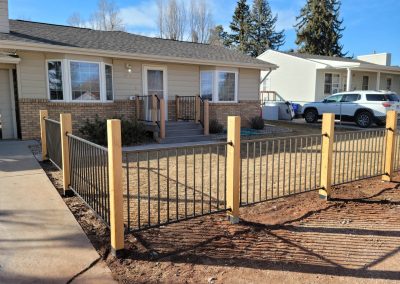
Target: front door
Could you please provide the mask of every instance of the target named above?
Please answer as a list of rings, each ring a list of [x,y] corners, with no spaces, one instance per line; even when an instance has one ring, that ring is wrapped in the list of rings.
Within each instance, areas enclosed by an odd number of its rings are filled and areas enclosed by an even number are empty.
[[[157,95],[158,98],[163,98],[165,102],[165,113],[166,121],[168,118],[168,103],[167,84],[167,80],[166,73],[167,71],[165,67],[149,66],[144,66],[143,75],[143,84],[144,94],[149,96],[153,95]],[[151,99],[146,100],[146,116],[147,120],[152,120],[151,115]]]
[[[16,138],[14,124],[14,115],[12,105],[11,90],[9,70],[7,69],[0,69],[0,139],[11,139]]]

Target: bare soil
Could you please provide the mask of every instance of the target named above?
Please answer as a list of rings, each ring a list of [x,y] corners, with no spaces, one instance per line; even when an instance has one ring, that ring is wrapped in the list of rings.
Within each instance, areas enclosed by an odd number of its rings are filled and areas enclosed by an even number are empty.
[[[383,283],[400,281],[400,182],[384,183],[378,178],[373,178],[334,187],[332,199],[327,202],[319,199],[317,192],[310,192],[245,207],[241,209],[241,222],[235,226],[230,224],[223,213],[202,217],[133,234],[127,234],[125,238],[126,249],[122,258],[116,259],[109,254],[109,230],[77,197],[66,197],[65,201],[99,253],[112,271],[114,278],[123,283],[318,283]],[[43,163],[43,167],[57,188],[61,188],[60,173],[48,163]]]

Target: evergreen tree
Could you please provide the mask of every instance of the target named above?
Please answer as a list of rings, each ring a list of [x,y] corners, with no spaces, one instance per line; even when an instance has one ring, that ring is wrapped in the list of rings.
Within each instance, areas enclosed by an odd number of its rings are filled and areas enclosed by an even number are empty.
[[[307,0],[305,6],[301,9],[300,14],[297,18],[297,23],[295,26],[297,33],[296,43],[299,47],[299,52],[318,55],[337,56],[344,56],[343,47],[340,42],[344,28],[342,28],[343,21],[340,17],[340,0]]]
[[[210,30],[210,36],[208,42],[209,44],[213,45],[224,46],[229,47],[229,43],[228,34],[224,29],[222,25],[218,25],[216,26]]]
[[[246,0],[239,0],[235,9],[231,24],[230,25],[231,33],[229,36],[229,40],[228,45],[244,53],[248,54],[250,50],[249,29],[250,31],[251,23],[250,10],[248,4],[247,6]]]
[[[252,24],[250,29],[250,33],[251,49],[250,54],[255,57],[261,54],[268,49],[279,49],[279,47],[283,45],[285,41],[284,30],[276,32],[276,23],[278,19],[277,15],[273,15],[269,4],[267,0],[254,0],[252,8],[251,15]]]

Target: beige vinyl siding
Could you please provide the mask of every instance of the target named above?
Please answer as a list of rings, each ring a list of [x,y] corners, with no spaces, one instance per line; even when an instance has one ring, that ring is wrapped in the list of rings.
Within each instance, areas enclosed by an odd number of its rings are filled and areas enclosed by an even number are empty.
[[[18,53],[21,58],[19,65],[19,72],[20,92],[19,97],[23,99],[29,98],[30,99],[47,99],[47,91],[45,62],[46,58],[44,53],[30,52],[20,52]]]
[[[248,69],[241,69],[243,68],[239,69],[238,95],[238,99],[239,101],[244,100],[259,100],[260,80],[260,70]]]
[[[162,66],[167,68],[167,84],[169,99],[173,100],[176,95],[186,96],[193,95],[198,95],[200,92],[200,70],[205,66],[196,65],[164,63],[145,61],[104,58],[92,56],[84,56],[52,53],[30,52],[19,52],[21,59],[19,66],[20,94],[20,98],[27,98],[48,99],[46,68],[46,60],[53,59],[62,59],[103,62],[113,65],[114,98],[117,100],[127,100],[130,96],[139,95],[143,95],[143,84],[142,80],[143,70],[143,66],[147,65],[154,66]],[[259,96],[259,90],[260,70],[241,68],[239,70],[238,95],[238,100],[258,100]],[[131,64],[132,72],[128,73],[127,64]]]
[[[185,65],[171,64],[167,64],[168,72],[168,86],[169,100],[174,99],[174,96],[177,95],[188,96],[199,95],[200,91],[200,84],[199,80],[200,76],[200,70],[199,66],[193,65]]]
[[[382,73],[381,76],[380,89],[382,90],[386,90],[387,84],[387,78],[392,78],[392,82],[391,91],[395,92],[398,94],[400,94],[400,75],[388,74]]]

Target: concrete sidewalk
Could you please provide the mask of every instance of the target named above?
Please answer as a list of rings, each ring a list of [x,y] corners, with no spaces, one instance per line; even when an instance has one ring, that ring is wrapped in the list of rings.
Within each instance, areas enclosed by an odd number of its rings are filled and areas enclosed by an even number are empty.
[[[68,208],[51,183],[27,146],[37,143],[26,141],[0,141],[0,283],[65,283],[75,275],[88,267],[100,257]],[[76,278],[72,283],[115,283],[107,266],[102,261],[98,261],[95,265]]]

